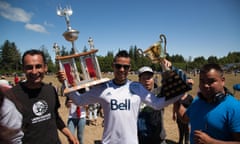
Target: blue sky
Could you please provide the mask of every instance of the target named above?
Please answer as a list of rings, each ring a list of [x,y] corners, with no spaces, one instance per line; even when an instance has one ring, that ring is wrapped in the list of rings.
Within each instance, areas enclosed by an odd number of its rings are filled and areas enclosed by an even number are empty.
[[[44,44],[53,59],[55,58],[53,47],[53,43],[67,47],[70,51],[71,43],[66,41],[62,35],[67,29],[64,17],[57,16],[56,11],[57,6],[61,5],[61,7],[71,6],[73,13],[70,17],[70,26],[80,32],[79,36],[75,43],[77,50],[82,51],[84,46],[90,47],[87,42],[89,37],[93,38],[95,47],[99,50],[97,55],[105,56],[109,50],[115,54],[119,48],[128,50],[132,46],[137,45],[138,48],[146,49],[151,45],[159,40],[159,35],[164,34],[167,38],[167,51],[170,55],[181,54],[187,59],[202,56],[206,58],[210,56],[216,56],[219,58],[227,55],[229,52],[240,51],[240,0],[0,0],[0,44],[2,45],[6,39],[15,43],[22,54],[26,50],[34,48],[38,49]]]

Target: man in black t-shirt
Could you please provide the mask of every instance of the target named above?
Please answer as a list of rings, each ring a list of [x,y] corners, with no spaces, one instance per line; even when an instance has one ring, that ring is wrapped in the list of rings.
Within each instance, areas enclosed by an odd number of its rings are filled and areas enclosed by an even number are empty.
[[[26,75],[26,81],[19,84],[12,88],[13,93],[15,94],[15,98],[21,103],[21,107],[17,107],[21,113],[23,117],[23,123],[22,128],[24,133],[23,142],[25,144],[57,144],[61,143],[59,139],[57,129],[61,131],[68,139],[72,144],[78,144],[77,139],[73,136],[69,130],[65,125],[58,112],[58,108],[60,107],[60,103],[56,91],[54,87],[49,85],[42,82],[44,75],[47,71],[47,66],[46,62],[45,57],[42,51],[36,50],[30,50],[25,52],[22,58],[23,70]]]

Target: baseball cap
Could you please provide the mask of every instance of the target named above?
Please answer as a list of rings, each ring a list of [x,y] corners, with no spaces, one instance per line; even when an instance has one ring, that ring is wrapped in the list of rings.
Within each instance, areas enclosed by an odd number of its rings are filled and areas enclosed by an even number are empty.
[[[0,88],[7,88],[8,89],[12,87],[7,80],[3,79],[1,79],[0,82]]]
[[[153,73],[153,72],[152,68],[151,68],[147,66],[145,66],[141,67],[138,71],[138,76],[139,76],[144,73],[146,72]]]

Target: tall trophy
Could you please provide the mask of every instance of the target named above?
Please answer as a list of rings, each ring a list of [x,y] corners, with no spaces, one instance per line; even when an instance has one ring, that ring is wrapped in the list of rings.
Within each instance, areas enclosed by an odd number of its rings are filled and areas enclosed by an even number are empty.
[[[73,54],[72,54],[65,56],[61,56],[60,53],[60,49],[56,42],[55,44],[54,42],[53,48],[55,49],[56,61],[58,62],[60,70],[65,71],[66,76],[66,80],[64,82],[65,88],[63,92],[64,92],[64,94],[84,88],[87,89],[92,86],[109,81],[109,79],[107,78],[102,78],[100,69],[97,57],[96,57],[95,53],[99,50],[94,48],[93,40],[90,36],[87,43],[90,45],[90,49],[86,52],[78,53],[74,43],[78,38],[79,31],[72,29],[70,25],[70,18],[69,18],[72,14],[73,12],[70,6],[62,9],[63,8],[59,7],[57,9],[57,15],[65,17],[65,19],[67,26],[67,30],[63,33],[64,39],[70,42],[71,42],[72,46]],[[80,66],[76,65],[79,64]]]
[[[137,49],[137,53],[148,58],[153,62],[151,63],[160,63],[160,64],[162,68],[162,78],[161,83],[162,85],[158,92],[158,96],[165,96],[167,100],[177,96],[181,95],[190,90],[191,90],[191,85],[190,85],[186,83],[186,79],[187,79],[185,74],[182,70],[172,67],[172,69],[171,69],[167,67],[163,64],[163,61],[166,57],[167,52],[166,51],[166,46],[167,42],[166,40],[166,36],[162,34],[160,34],[160,41],[157,42],[152,45],[144,51],[141,49]]]

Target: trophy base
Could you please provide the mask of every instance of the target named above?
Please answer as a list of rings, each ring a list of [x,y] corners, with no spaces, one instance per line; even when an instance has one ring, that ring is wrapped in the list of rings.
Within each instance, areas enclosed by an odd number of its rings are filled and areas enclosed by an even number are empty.
[[[167,71],[163,73],[162,76],[163,79],[162,80],[161,92],[159,94],[160,97],[165,97],[166,100],[168,100],[174,97],[176,97],[183,94],[188,91],[192,89],[191,85],[188,85],[186,82],[186,75],[184,73],[180,74],[175,71]]]
[[[101,79],[95,80],[80,84],[81,85],[74,86],[69,88],[65,88],[63,92],[65,94],[75,91],[80,90],[78,89],[88,88],[92,86],[100,84],[106,82],[110,80],[109,78],[103,78]]]

